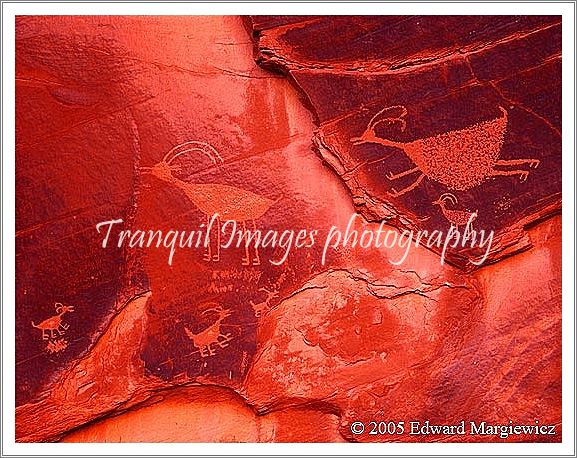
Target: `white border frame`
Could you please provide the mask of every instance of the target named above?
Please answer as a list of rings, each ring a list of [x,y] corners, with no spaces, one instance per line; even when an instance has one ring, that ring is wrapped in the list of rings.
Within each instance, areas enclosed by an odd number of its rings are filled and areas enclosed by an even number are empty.
[[[3,80],[2,204],[3,208],[2,252],[2,342],[3,346],[2,371],[2,415],[2,455],[92,455],[235,455],[243,454],[252,456],[278,454],[293,455],[327,454],[331,456],[348,455],[420,455],[431,456],[512,455],[531,456],[542,455],[575,456],[575,267],[575,74],[575,2],[493,2],[457,3],[453,2],[337,3],[173,3],[116,3],[104,2],[82,3],[62,3],[39,2],[29,3],[3,2],[2,32]],[[403,15],[411,14],[432,15],[516,15],[521,14],[562,15],[563,140],[562,279],[563,294],[562,321],[562,362],[563,442],[556,444],[533,443],[507,444],[452,443],[418,444],[414,443],[256,444],[65,444],[59,443],[27,444],[15,442],[15,375],[15,124],[14,120],[15,106],[15,15],[112,15],[192,15],[307,14],[356,15],[370,14]]]

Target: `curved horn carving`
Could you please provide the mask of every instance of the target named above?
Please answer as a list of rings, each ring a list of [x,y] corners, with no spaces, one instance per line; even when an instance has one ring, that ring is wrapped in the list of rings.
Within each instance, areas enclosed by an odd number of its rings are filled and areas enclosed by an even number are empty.
[[[444,200],[446,199],[450,201],[453,205],[456,205],[458,202],[457,198],[451,193],[445,193],[440,196],[440,200]]]
[[[208,143],[197,141],[189,141],[178,145],[173,148],[164,156],[163,161],[170,165],[177,157],[184,154],[198,151],[204,154],[211,159],[212,162],[216,164],[218,161],[225,162],[218,151]]]

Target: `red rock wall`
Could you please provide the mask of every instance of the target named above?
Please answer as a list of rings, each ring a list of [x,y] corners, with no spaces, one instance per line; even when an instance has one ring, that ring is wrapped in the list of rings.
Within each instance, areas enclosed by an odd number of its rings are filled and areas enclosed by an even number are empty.
[[[436,26],[451,31],[451,17],[435,26],[397,18],[208,17],[18,17],[16,21],[16,250],[16,440],[23,442],[52,441],[246,441],[309,442],[368,441],[561,441],[561,337],[560,98],[559,18],[505,18],[488,29],[481,18],[460,19],[459,33],[440,34]],[[450,227],[439,207],[431,204],[444,190],[456,194],[459,207],[478,211],[477,223],[499,234],[488,263],[479,269],[470,265],[475,253],[454,251],[444,265],[436,251],[416,247],[399,267],[388,261],[401,258],[403,249],[332,248],[322,266],[322,243],[291,251],[286,262],[276,266],[268,261],[284,256],[280,247],[246,253],[242,248],[217,251],[212,239],[210,259],[203,248],[177,251],[169,266],[169,248],[102,248],[103,234],[95,229],[100,221],[123,219],[122,229],[189,230],[206,221],[207,208],[228,212],[266,229],[327,231],[334,225],[344,229],[353,211],[361,212],[353,228],[377,230],[381,218],[393,216],[388,229]],[[348,140],[362,134],[374,113],[387,104],[407,106],[405,134],[394,141],[412,142],[498,118],[501,104],[509,114],[500,160],[535,159],[540,167],[524,167],[528,174],[484,178],[479,187],[457,191],[427,175],[422,187],[396,197],[384,175],[412,166],[409,160],[377,143],[355,146]],[[464,420],[504,424],[555,424],[556,436],[428,436],[351,434],[351,422],[428,420],[436,425]],[[194,143],[176,160],[172,179],[155,167],[172,148],[190,141],[209,143],[223,158]],[[348,174],[366,162],[384,158],[397,157]],[[385,46],[395,36],[396,48]]]

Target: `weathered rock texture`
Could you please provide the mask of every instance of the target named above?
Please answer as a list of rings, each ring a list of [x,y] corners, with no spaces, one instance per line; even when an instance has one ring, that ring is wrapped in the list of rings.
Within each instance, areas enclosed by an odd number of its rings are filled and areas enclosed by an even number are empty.
[[[423,16],[405,17],[278,17],[256,16],[245,20],[255,39],[256,60],[262,66],[287,75],[313,112],[318,126],[314,139],[316,148],[349,188],[356,209],[372,221],[387,218],[397,227],[432,231],[458,222],[451,210],[475,213],[474,227],[496,231],[496,239],[489,261],[496,260],[530,245],[524,229],[561,209],[561,18],[556,16],[500,17]],[[471,261],[479,256],[478,250],[453,249],[448,259],[462,267],[473,268]]]
[[[558,18],[491,18],[491,28],[474,19],[449,37],[451,17],[444,20],[443,33],[424,19],[394,18],[83,17],[22,17],[17,19],[16,88],[17,166],[16,440],[21,441],[284,441],[288,442],[504,440],[494,437],[352,435],[350,422],[429,420],[440,424],[463,419],[495,423],[556,424],[556,437],[510,436],[509,441],[559,441],[561,437],[561,217],[543,219],[557,209],[560,197]],[[119,229],[191,230],[207,222],[207,208],[241,214],[264,230],[345,228],[355,208],[363,214],[350,229],[377,230],[377,220],[394,213],[394,227],[449,227],[431,200],[448,189],[430,179],[400,197],[391,197],[384,174],[411,165],[404,153],[373,144],[352,145],[350,137],[361,136],[373,114],[387,104],[407,106],[405,133],[380,122],[383,138],[410,141],[499,118],[501,105],[510,116],[500,158],[539,159],[523,183],[518,176],[487,179],[473,189],[455,192],[459,205],[478,208],[477,226],[500,231],[492,261],[507,257],[473,272],[440,262],[438,254],[422,247],[411,250],[403,265],[391,265],[404,250],[349,247],[329,251],[326,265],[320,264],[322,245],[292,250],[286,262],[276,267],[268,261],[283,256],[280,247],[245,253],[244,248],[217,251],[212,239],[210,259],[203,248],[178,250],[169,265],[169,248],[115,247]],[[124,221],[105,249],[95,224],[115,218]],[[471,253],[452,253],[453,264],[468,268]],[[288,77],[259,67],[252,57],[256,45],[258,64],[287,73]],[[392,160],[362,165],[388,154]],[[174,166],[167,176],[162,160]]]

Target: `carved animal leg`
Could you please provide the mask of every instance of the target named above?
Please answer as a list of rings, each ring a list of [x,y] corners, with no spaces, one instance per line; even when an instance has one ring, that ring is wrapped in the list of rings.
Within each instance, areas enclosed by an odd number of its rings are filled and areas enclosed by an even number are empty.
[[[208,242],[206,248],[205,254],[203,258],[203,260],[208,262],[212,260],[211,251],[211,242],[209,234],[207,234],[207,240]],[[207,213],[207,231],[209,230],[210,220],[211,219],[209,215]]]
[[[258,246],[255,243],[254,251],[255,249],[255,256],[252,261],[252,265],[260,265],[261,262],[260,259]],[[256,229],[257,231],[255,220],[252,220],[252,224],[254,232],[256,233]]]
[[[221,226],[220,217],[218,217],[217,219],[216,217],[217,229],[217,237],[216,254],[212,256],[212,260],[218,262],[220,259],[220,251],[221,235],[220,237]]]
[[[519,175],[520,181],[522,182],[526,181],[527,177],[528,177],[529,173],[528,171],[515,170],[511,171],[507,171],[493,170],[490,176],[510,176]]]
[[[393,187],[389,193],[391,196],[396,197],[400,196],[412,190],[418,186],[425,177],[425,176],[422,172],[421,175],[416,179],[414,183],[403,189],[399,191],[396,191]]]
[[[420,170],[418,166],[413,168],[397,174],[393,174],[390,172],[386,175],[389,180],[395,180],[402,177],[409,175],[416,172]]]
[[[232,338],[230,333],[226,333],[228,334],[221,334],[220,333],[219,338],[222,338],[222,340],[219,340],[215,343],[218,345],[222,348],[223,348],[227,347]]]
[[[59,337],[58,336],[57,329],[50,329],[50,333],[51,339],[55,339]]]
[[[50,336],[49,330],[45,329],[43,329],[42,332],[42,340],[49,340]]]
[[[369,129],[368,129],[359,137],[352,137],[350,138],[350,142],[354,145],[360,145],[366,143],[370,143],[375,142],[377,138],[373,131]]]
[[[259,315],[259,312],[257,307],[255,303],[252,301],[250,301],[251,308],[252,308],[256,317],[260,316]]]
[[[202,357],[206,357],[213,356],[215,353],[213,349],[211,348],[210,344],[206,344],[208,345],[204,345],[201,350],[200,353]]]
[[[512,160],[498,160],[496,161],[496,165],[503,166],[513,166],[527,164],[532,168],[537,168],[540,163],[540,160],[534,159],[516,159]]]
[[[216,344],[218,344],[220,348],[224,349],[225,348],[229,345],[229,341],[220,341]]]
[[[245,251],[245,255],[242,259],[242,265],[246,266],[250,264],[250,260],[249,249],[247,240],[244,241]],[[243,239],[246,232],[246,222],[242,220],[243,235]]]

